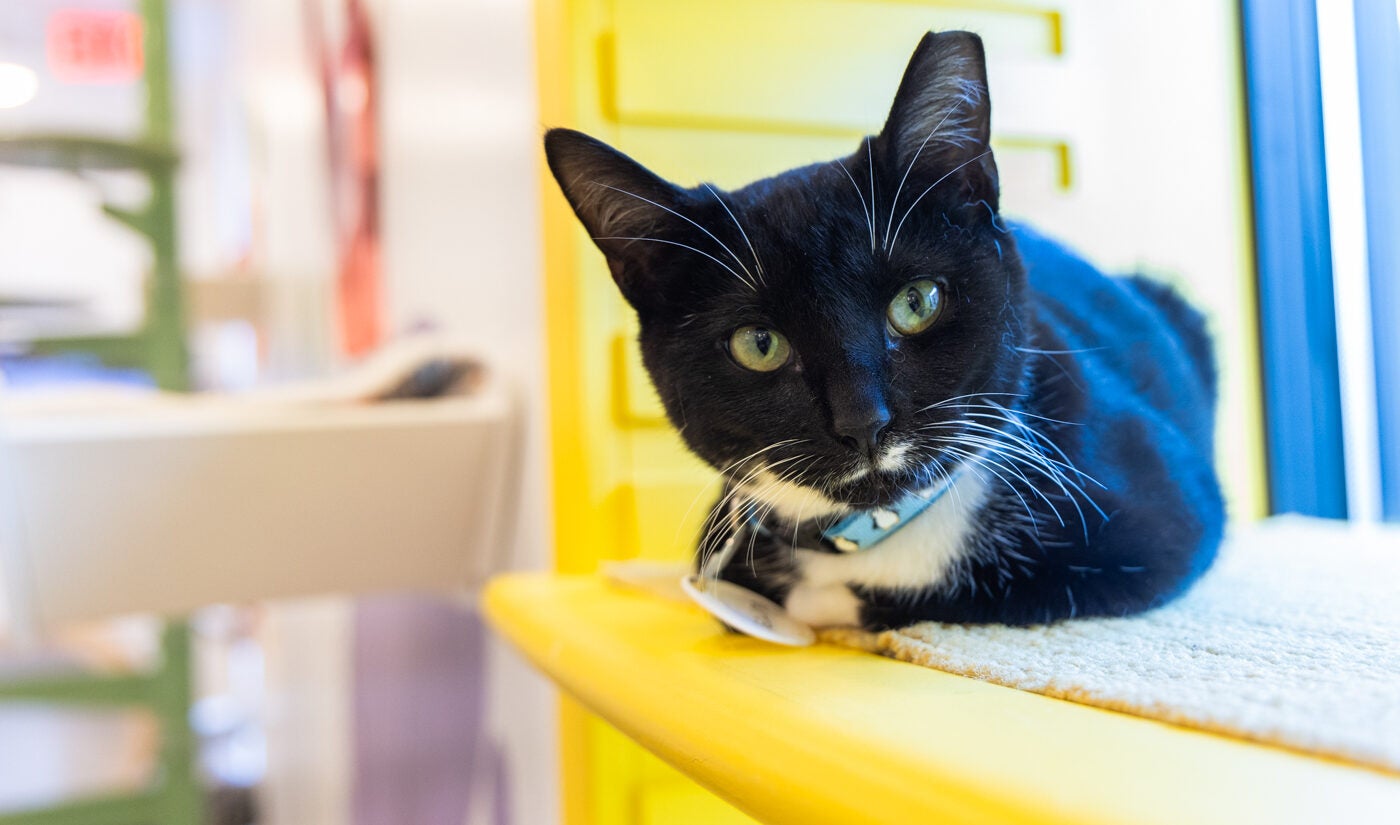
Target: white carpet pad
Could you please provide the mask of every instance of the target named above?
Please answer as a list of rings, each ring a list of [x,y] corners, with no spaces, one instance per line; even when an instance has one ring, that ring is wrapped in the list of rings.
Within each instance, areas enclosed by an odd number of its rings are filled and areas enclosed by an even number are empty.
[[[1166,607],[1132,618],[1080,620],[1032,628],[923,624],[880,634],[828,631],[825,640],[872,650],[921,665],[1078,702],[1355,762],[1400,774],[1400,529],[1351,527],[1341,523],[1285,516],[1234,532],[1214,567],[1189,593]]]

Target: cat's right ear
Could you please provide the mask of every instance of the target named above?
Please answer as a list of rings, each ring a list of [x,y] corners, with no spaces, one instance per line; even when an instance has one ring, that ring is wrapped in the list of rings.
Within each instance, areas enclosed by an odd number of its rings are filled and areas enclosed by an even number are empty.
[[[660,253],[664,244],[639,242],[643,239],[666,241],[666,237],[676,231],[676,216],[686,197],[685,191],[659,177],[629,157],[608,145],[580,132],[556,127],[545,134],[544,144],[549,167],[569,203],[591,237],[607,258],[613,275],[625,297],[635,306],[650,292],[646,280],[651,259]]]
[[[998,206],[998,176],[990,145],[990,104],[983,46],[979,36],[962,30],[926,34],[911,57],[880,138],[890,153],[894,172],[925,186],[937,185],[957,201],[984,202],[994,212]]]

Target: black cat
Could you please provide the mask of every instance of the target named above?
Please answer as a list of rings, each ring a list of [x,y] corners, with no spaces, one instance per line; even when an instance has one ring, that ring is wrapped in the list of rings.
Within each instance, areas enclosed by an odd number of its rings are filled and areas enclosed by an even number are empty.
[[[808,624],[895,627],[921,620],[1031,624],[1077,616],[1122,615],[1150,608],[1178,594],[1211,563],[1222,533],[1223,505],[1212,463],[1215,380],[1211,345],[1201,317],[1168,288],[1143,279],[1107,277],[1049,240],[998,217],[998,172],[988,142],[990,113],[981,40],[968,32],[925,35],[910,61],[883,131],[842,160],[795,169],[731,192],[674,186],[610,147],[578,132],[554,128],[544,138],[550,168],[639,317],[641,354],[666,408],[691,449],[725,475],[727,488],[708,521],[700,559],[710,572],[767,596]]]

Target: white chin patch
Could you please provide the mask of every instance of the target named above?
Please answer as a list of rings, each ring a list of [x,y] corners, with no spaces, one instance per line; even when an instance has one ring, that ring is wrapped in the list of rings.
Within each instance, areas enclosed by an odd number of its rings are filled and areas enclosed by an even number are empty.
[[[876,459],[873,465],[863,464],[841,478],[839,484],[851,484],[870,475],[873,469],[885,472],[896,472],[906,470],[913,466],[914,462],[910,456],[911,446],[908,442],[897,442],[888,446]]]
[[[906,442],[899,442],[890,445],[876,461],[876,465],[881,471],[892,472],[908,469],[912,462],[908,455],[912,447]]]

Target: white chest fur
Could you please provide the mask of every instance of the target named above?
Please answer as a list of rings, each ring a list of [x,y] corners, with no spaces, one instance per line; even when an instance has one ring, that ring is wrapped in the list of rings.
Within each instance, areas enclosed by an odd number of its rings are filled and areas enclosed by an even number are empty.
[[[848,585],[882,588],[921,588],[939,584],[966,550],[968,536],[988,492],[987,482],[979,472],[963,472],[944,495],[903,527],[870,549],[852,553],[831,553],[799,549],[795,551],[799,578],[784,604],[789,614],[812,627],[858,625],[860,603]]]

